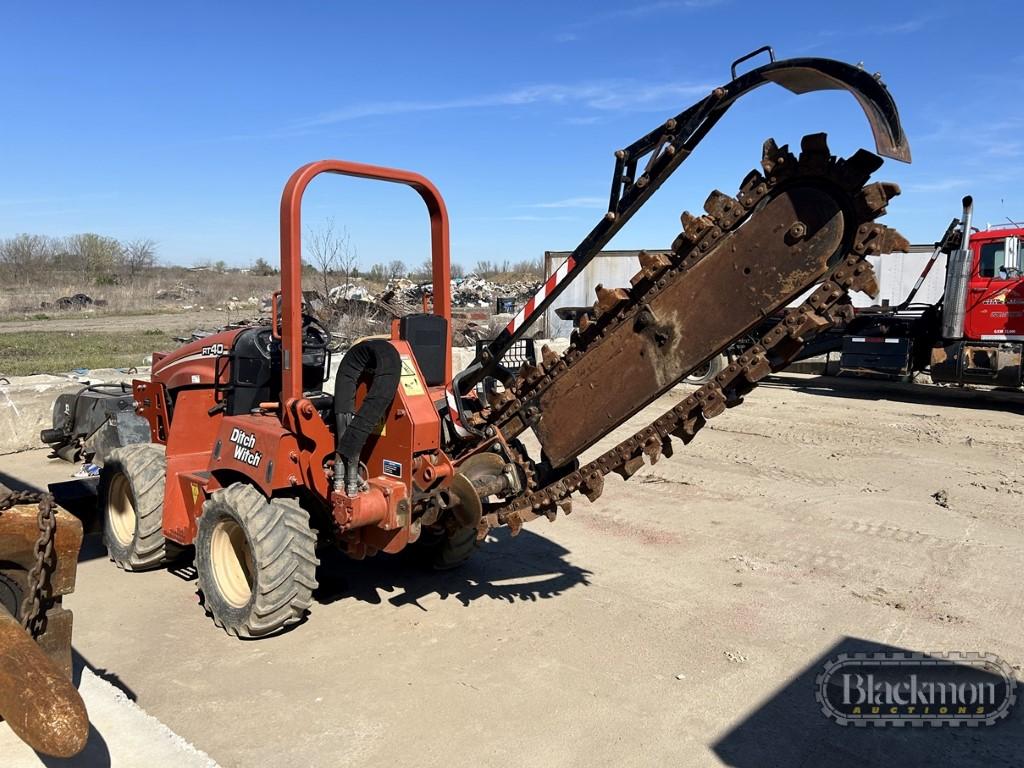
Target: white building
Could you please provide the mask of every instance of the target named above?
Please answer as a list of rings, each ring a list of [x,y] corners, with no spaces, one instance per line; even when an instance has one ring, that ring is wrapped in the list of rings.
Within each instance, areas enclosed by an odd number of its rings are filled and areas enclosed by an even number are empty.
[[[559,319],[554,311],[561,307],[584,307],[594,305],[596,285],[602,284],[607,288],[630,287],[630,279],[639,269],[638,250],[610,250],[599,253],[585,269],[581,277],[572,282],[546,311],[544,321],[545,335],[551,338],[567,337],[572,329],[571,321]],[[874,300],[860,293],[853,294],[853,304],[858,307],[900,304],[912,289],[934,249],[932,245],[912,245],[908,253],[897,253],[868,257],[876,272],[880,289],[878,297]],[[941,254],[915,298],[915,303],[935,303],[942,296],[945,277],[946,256]],[[562,251],[546,251],[545,256],[545,276],[551,276],[571,253]],[[667,249],[650,249],[653,253]]]

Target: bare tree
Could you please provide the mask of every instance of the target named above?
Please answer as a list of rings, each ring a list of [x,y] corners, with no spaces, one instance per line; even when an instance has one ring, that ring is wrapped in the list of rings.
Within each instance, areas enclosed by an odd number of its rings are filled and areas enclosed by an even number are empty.
[[[418,268],[411,272],[409,276],[413,279],[421,281],[426,281],[431,279],[433,271],[433,265],[431,260],[426,260]]]
[[[253,265],[251,271],[254,275],[261,276],[267,276],[277,274],[277,269],[264,259],[265,258],[259,257]]]
[[[391,279],[405,277],[407,276],[408,270],[404,262],[400,260],[392,260],[387,267],[389,276]]]
[[[460,279],[465,277],[465,269],[461,264],[455,263],[450,265],[450,275],[452,279]]]
[[[59,242],[50,237],[31,234],[22,234],[0,241],[0,266],[9,280],[18,279],[32,279],[53,266],[56,256],[61,249]]]
[[[322,296],[325,301],[329,299],[331,289],[336,275],[343,275],[345,283],[349,285],[358,261],[358,254],[347,229],[343,227],[340,233],[336,231],[333,218],[328,218],[319,229],[307,229],[306,248],[311,263],[315,270],[322,289]]]
[[[120,260],[123,267],[126,271],[130,280],[134,280],[136,276],[152,268],[156,262],[156,243],[151,239],[137,239],[124,244],[121,251]]]
[[[123,248],[117,239],[92,233],[84,233],[70,236],[65,242],[65,249],[74,267],[82,272],[82,278],[89,278],[92,282],[101,283],[112,281],[116,264]]]

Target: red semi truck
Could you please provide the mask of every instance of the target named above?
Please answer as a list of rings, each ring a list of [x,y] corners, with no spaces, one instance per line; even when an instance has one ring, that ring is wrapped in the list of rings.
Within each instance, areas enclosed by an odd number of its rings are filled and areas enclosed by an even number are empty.
[[[935,249],[914,289],[898,307],[861,308],[841,332],[840,372],[904,376],[927,369],[934,382],[976,384],[1012,388],[1022,387],[1022,353],[1024,349],[1024,246],[1024,224],[1008,224],[977,231],[971,226],[973,209],[971,197],[965,197],[962,219],[954,219]],[[912,303],[918,289],[941,253],[948,254],[943,298],[933,304]]]

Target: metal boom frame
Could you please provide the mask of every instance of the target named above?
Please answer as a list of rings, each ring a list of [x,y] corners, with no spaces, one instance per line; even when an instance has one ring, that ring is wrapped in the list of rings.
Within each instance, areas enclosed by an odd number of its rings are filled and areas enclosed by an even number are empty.
[[[452,388],[457,396],[467,393],[480,381],[495,374],[503,356],[631,218],[686,159],[731,106],[743,95],[769,82],[773,82],[797,94],[823,90],[847,90],[858,100],[869,122],[880,155],[906,162],[910,162],[910,151],[894,101],[879,76],[870,74],[860,67],[827,58],[798,58],[776,61],[772,49],[766,46],[734,61],[731,68],[732,80],[623,149],[616,151],[608,211],[560,267],[501,333],[454,379]],[[767,51],[772,61],[737,77],[736,66],[744,61]],[[646,165],[638,178],[636,172],[646,157]]]

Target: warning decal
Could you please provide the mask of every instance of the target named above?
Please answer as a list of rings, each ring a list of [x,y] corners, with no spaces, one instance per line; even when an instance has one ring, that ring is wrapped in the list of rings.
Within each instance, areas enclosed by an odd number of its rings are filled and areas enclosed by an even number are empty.
[[[405,394],[412,396],[425,394],[425,390],[423,386],[411,357],[404,355],[401,358],[401,385]]]

